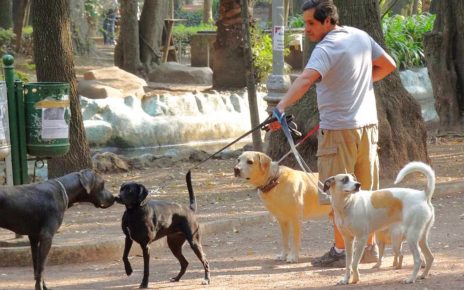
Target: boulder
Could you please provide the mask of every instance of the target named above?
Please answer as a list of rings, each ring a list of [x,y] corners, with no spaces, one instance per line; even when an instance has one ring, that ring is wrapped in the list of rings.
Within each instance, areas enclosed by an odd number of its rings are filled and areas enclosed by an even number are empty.
[[[212,85],[213,71],[208,67],[192,67],[184,65],[174,62],[166,62],[159,66],[149,74],[148,78],[150,82],[163,83],[191,84],[202,85]]]
[[[83,76],[84,80],[96,80],[116,89],[119,89],[122,93],[123,97],[130,96],[135,96],[141,99],[145,94],[144,87],[148,85],[145,80],[135,75],[125,71],[115,66],[100,69],[92,70],[85,72]]]
[[[80,80],[78,83],[78,94],[87,98],[94,99],[101,99],[109,97],[116,97],[123,98],[123,93],[118,89],[108,86],[101,82],[94,80]]]

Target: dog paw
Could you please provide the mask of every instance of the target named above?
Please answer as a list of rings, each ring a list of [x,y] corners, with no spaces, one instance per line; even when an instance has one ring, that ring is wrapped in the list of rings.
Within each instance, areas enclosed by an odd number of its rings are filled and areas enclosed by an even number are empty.
[[[338,280],[337,285],[347,285],[349,281],[350,280],[345,279],[343,279],[339,281]]]
[[[426,279],[426,275],[423,274],[419,276],[419,279]]]
[[[381,265],[380,263],[376,263],[373,267],[372,265],[372,269],[380,269]]]
[[[133,270],[131,266],[129,265],[127,266],[126,264],[125,269],[126,275],[129,276],[133,273]]]
[[[142,283],[141,285],[140,283],[139,289],[143,289],[148,288],[148,283],[146,284]]]
[[[409,278],[407,278],[403,280],[403,283],[406,284],[410,284],[415,282],[415,279]]]
[[[209,285],[210,284],[210,280],[209,279],[205,279],[202,281],[202,285]]]
[[[179,278],[175,277],[174,277],[170,279],[170,282],[179,282]]]
[[[280,261],[286,261],[287,257],[287,254],[282,254],[284,253],[277,255],[275,258],[275,260]]]
[[[294,255],[290,255],[286,258],[286,262],[289,263],[294,263],[298,262],[298,257]]]

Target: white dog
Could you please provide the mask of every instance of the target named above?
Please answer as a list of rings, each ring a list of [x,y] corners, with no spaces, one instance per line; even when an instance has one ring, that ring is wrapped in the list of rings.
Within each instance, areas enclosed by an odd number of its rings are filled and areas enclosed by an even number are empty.
[[[259,195],[265,206],[269,211],[277,220],[281,229],[282,251],[277,257],[277,260],[292,262],[297,262],[299,258],[299,253],[301,241],[301,221],[304,219],[320,217],[328,215],[331,209],[330,205],[320,205],[318,197],[318,173],[309,174],[283,166],[279,166],[278,162],[272,162],[271,158],[263,153],[252,151],[246,151],[239,156],[238,162],[234,168],[235,176],[247,179],[250,184],[257,187]],[[292,232],[292,242],[289,243],[289,237]]]
[[[406,188],[392,188],[373,191],[360,191],[360,184],[350,174],[341,174],[328,178],[324,185],[324,190],[330,190],[336,223],[345,240],[346,254],[346,270],[344,278],[338,284],[349,284],[352,277],[352,283],[357,283],[359,279],[358,265],[362,256],[367,239],[369,233],[383,229],[394,223],[401,223],[403,234],[409,244],[414,260],[413,274],[403,282],[407,283],[414,283],[421,265],[421,257],[420,248],[425,257],[425,269],[420,278],[426,278],[433,262],[434,258],[428,245],[428,235],[434,221],[434,210],[431,201],[435,186],[435,173],[429,166],[421,162],[411,162],[400,171],[396,179],[395,184],[399,182],[408,174],[414,172],[419,172],[427,176],[427,188],[423,191]],[[353,243],[356,239],[356,245],[353,254]]]

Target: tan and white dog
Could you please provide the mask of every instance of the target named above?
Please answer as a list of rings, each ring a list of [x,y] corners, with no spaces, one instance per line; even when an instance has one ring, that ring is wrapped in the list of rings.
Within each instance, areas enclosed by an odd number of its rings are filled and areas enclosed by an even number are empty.
[[[363,253],[367,238],[369,233],[383,229],[395,223],[401,223],[402,232],[410,247],[414,260],[413,274],[403,282],[407,283],[414,283],[421,265],[421,250],[425,257],[425,268],[420,278],[426,278],[433,262],[434,258],[428,245],[428,235],[434,221],[434,210],[431,200],[435,186],[435,173],[429,166],[421,162],[411,162],[401,169],[396,179],[395,184],[401,181],[407,175],[413,172],[419,172],[427,176],[427,186],[424,191],[407,188],[391,188],[374,191],[360,191],[360,184],[349,174],[341,174],[328,178],[324,184],[324,190],[330,190],[332,205],[335,216],[335,221],[345,241],[346,253],[346,270],[344,278],[338,284],[349,284],[352,277],[351,283],[357,283],[359,279],[358,265]],[[353,254],[353,243],[356,239],[356,245]]]
[[[394,256],[393,264],[392,266],[396,269],[402,269],[403,255],[402,246],[404,239],[404,237],[401,223],[395,223],[387,228],[375,232],[376,245],[378,245],[379,253],[379,257],[377,263],[372,268],[379,268],[381,267],[384,254],[385,246],[391,244]]]
[[[278,162],[273,162],[270,157],[263,153],[252,151],[246,151],[239,156],[238,161],[234,169],[235,176],[247,179],[249,183],[258,188],[258,193],[266,208],[277,220],[280,226],[281,233],[282,251],[275,259],[290,262],[297,262],[299,257],[299,252],[301,245],[301,221],[305,218],[311,218],[327,216],[331,209],[331,205],[320,205],[318,199],[318,173],[308,174],[301,171],[294,170],[285,166],[279,166]],[[289,237],[291,231],[293,239],[289,249]]]

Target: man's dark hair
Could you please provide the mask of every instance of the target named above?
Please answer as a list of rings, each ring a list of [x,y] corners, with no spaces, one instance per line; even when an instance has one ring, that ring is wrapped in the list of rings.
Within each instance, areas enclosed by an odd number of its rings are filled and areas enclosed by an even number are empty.
[[[323,23],[326,18],[329,17],[330,19],[331,24],[335,25],[340,23],[339,22],[339,17],[337,8],[333,2],[332,0],[308,0],[303,4],[302,8],[303,12],[307,10],[315,8],[314,18],[320,22]]]

